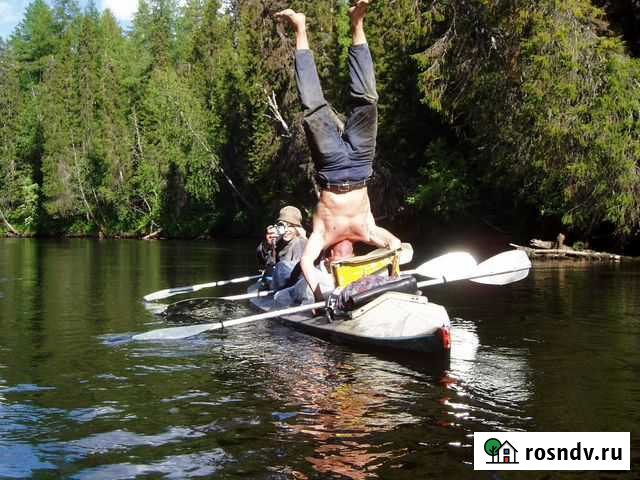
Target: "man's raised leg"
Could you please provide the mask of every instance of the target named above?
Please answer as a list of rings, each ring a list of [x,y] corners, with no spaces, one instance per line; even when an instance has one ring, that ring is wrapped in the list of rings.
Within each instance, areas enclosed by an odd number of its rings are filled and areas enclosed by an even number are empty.
[[[313,55],[309,47],[309,43],[306,31],[306,18],[304,14],[287,9],[275,14],[276,18],[287,22],[296,33],[295,69],[297,88],[303,109],[304,117],[303,123],[317,172],[321,170],[323,166],[336,164],[342,157],[346,158],[346,151],[337,120],[324,96]]]
[[[354,167],[366,166],[367,162],[373,162],[375,151],[377,131],[377,106],[378,98],[373,61],[367,43],[364,27],[364,20],[370,0],[359,0],[349,11],[352,30],[352,45],[349,50],[348,62],[350,77],[350,99],[353,106],[345,127],[345,139],[352,146],[351,160]]]
[[[309,45],[306,30],[306,17],[303,13],[295,11],[291,9],[285,9],[275,14],[274,17],[279,20],[285,21],[292,27],[296,34],[296,50],[309,50]]]
[[[351,19],[352,33],[352,44],[355,46],[363,44],[366,44],[366,36],[364,30],[364,20],[369,4],[369,0],[358,0],[354,6],[350,7],[349,11],[349,15]]]

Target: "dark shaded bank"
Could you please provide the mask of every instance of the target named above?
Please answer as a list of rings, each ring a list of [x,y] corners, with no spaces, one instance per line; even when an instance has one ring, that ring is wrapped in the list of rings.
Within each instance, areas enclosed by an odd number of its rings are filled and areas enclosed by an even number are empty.
[[[456,249],[472,249],[474,254],[482,256],[489,256],[503,250],[510,249],[509,244],[528,245],[530,239],[535,238],[547,240],[554,240],[559,232],[565,232],[559,224],[540,225],[540,228],[532,229],[527,225],[519,224],[514,227],[494,225],[489,219],[477,218],[462,219],[458,222],[441,223],[433,222],[429,224],[415,220],[388,222],[383,219],[378,223],[389,229],[400,238],[423,250],[434,251],[452,251]],[[215,241],[231,241],[235,239],[258,243],[262,238],[263,227],[258,224],[252,230],[241,228],[232,228],[198,236],[171,237],[160,233],[152,238],[146,238],[147,241],[166,241],[170,240],[206,242]],[[586,242],[581,238],[566,234],[566,245],[572,245],[578,242],[582,247],[629,256],[640,256],[640,240],[623,242],[617,241],[608,231],[599,236],[594,236],[591,242]],[[50,235],[36,234],[19,237],[9,234],[0,234],[6,238],[61,239],[99,238],[125,240],[143,240],[143,236],[125,235],[109,237],[101,237],[97,235]],[[356,245],[356,253],[366,253],[370,247],[364,244]],[[304,225],[309,235],[312,230],[310,222],[305,220]],[[270,222],[266,220],[262,223],[267,226]]]

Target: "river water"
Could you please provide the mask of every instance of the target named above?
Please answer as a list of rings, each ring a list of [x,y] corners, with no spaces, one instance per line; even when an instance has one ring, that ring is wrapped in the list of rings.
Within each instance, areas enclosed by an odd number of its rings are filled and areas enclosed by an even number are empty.
[[[127,336],[165,325],[142,305],[142,295],[159,289],[245,275],[255,270],[253,242],[167,242],[0,239],[0,478],[53,478],[98,479],[154,478],[358,479],[477,478],[604,478],[600,473],[511,472],[504,474],[473,471],[473,432],[494,430],[561,431],[632,431],[632,472],[605,478],[636,478],[640,447],[640,265],[632,264],[540,263],[525,281],[502,287],[468,284],[449,285],[424,291],[431,301],[445,305],[452,319],[452,352],[448,361],[370,355],[309,337],[273,322],[256,323],[183,341],[160,343],[126,342]],[[250,313],[247,306],[221,304],[219,315],[226,318]],[[443,251],[415,252],[418,262],[440,255]],[[238,286],[223,291],[240,292]]]

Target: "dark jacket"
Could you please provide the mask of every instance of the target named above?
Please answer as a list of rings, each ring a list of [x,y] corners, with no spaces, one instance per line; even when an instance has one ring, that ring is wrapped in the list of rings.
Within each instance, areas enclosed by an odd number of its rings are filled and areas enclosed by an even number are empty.
[[[282,261],[287,261],[297,263],[301,259],[306,245],[307,239],[303,237],[296,237],[289,242],[285,242],[281,240],[277,242],[275,252],[275,259],[274,256],[273,247],[264,240],[258,245],[257,250],[258,265],[260,269],[264,269],[269,274],[276,263]]]

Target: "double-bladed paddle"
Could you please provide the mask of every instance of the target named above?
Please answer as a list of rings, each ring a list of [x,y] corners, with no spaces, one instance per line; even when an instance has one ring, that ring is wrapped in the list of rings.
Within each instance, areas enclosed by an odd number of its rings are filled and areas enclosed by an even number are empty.
[[[468,252],[453,252],[442,255],[424,263],[415,269],[401,272],[402,275],[416,275],[429,278],[439,278],[446,272],[449,281],[457,275],[463,275],[477,266],[476,260]],[[230,301],[243,300],[266,296],[275,293],[271,290],[265,290],[261,291],[243,294],[220,297],[215,297],[221,300],[226,300]],[[400,257],[400,264],[409,263],[401,258]]]
[[[457,275],[463,275],[478,265],[476,261],[468,252],[452,252],[435,258],[424,263],[415,269],[401,272],[402,275],[417,275],[429,278],[437,278],[442,276],[444,271],[450,280]],[[274,290],[260,290],[255,292],[219,297],[208,297],[182,300],[159,308],[157,304],[153,305],[153,313],[157,314],[176,315],[182,315],[186,314],[190,311],[207,306],[214,302],[223,301],[237,301],[269,296],[273,294]],[[400,264],[408,263],[412,258],[400,255]]]
[[[248,282],[262,277],[262,275],[255,275],[253,276],[247,276],[229,280],[224,280],[189,286],[165,289],[151,293],[143,297],[144,301],[149,302],[153,302],[176,295],[191,293],[204,289],[217,287],[232,284]],[[413,258],[413,249],[411,245],[404,242],[399,250],[399,265],[408,264]],[[238,300],[252,298],[246,294],[241,296],[219,297],[223,300]]]
[[[532,264],[524,251],[512,250],[492,257],[478,265],[473,266],[469,261],[452,270],[451,272],[441,271],[437,278],[418,283],[418,287],[422,288],[456,281],[469,280],[479,283],[499,285],[503,285],[521,280],[527,276]],[[262,313],[229,321],[181,327],[164,328],[133,336],[132,340],[172,340],[188,338],[207,331],[244,324],[255,321],[277,317],[283,315],[298,313],[324,307],[326,302],[316,302],[318,303],[304,305]]]

